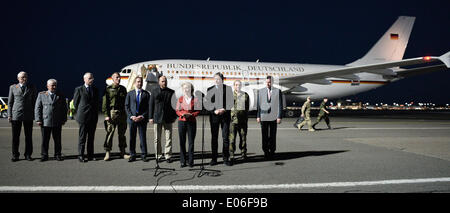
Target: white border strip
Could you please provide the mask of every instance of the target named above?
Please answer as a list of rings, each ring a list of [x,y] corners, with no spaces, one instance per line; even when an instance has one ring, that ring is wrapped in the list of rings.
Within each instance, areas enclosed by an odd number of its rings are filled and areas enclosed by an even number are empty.
[[[340,187],[371,186],[383,185],[402,184],[434,183],[439,182],[450,182],[450,177],[444,177],[442,178],[405,179],[373,181],[349,182],[341,182],[319,183],[290,184],[242,185],[187,185],[161,186],[157,186],[157,191],[173,191],[173,189],[180,191],[220,191],[243,190],[262,190],[285,189],[294,189],[317,188]],[[154,190],[155,186],[0,186],[0,192],[113,192],[136,191],[146,191],[150,192]]]
[[[366,127],[368,128],[362,127],[347,127],[349,128],[344,128],[334,129],[335,131],[342,130],[450,130],[450,127]],[[298,131],[298,129],[297,128],[289,127],[288,128],[284,127],[279,127],[276,129],[281,130],[294,130]],[[64,127],[61,129],[66,130],[77,130],[80,128],[78,127]],[[261,130],[261,128],[257,127],[249,127],[248,130]],[[11,127],[0,127],[0,129],[11,129]],[[32,128],[38,130],[41,128],[39,127],[34,127]],[[146,129],[153,130],[153,127],[149,127]],[[97,129],[104,129],[101,127],[97,127]],[[211,128],[207,127],[204,129],[208,130]],[[302,130],[307,130],[306,127]],[[175,127],[174,127],[173,129],[179,129]]]

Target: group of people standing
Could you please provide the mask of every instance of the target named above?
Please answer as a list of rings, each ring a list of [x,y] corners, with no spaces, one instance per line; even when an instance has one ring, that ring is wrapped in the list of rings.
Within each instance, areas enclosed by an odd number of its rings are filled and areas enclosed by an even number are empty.
[[[116,72],[111,75],[113,83],[106,87],[102,99],[102,112],[105,117],[104,124],[106,131],[106,136],[104,144],[105,154],[103,160],[107,161],[111,159],[112,144],[114,132],[117,130],[120,157],[132,162],[137,160],[136,145],[136,138],[138,133],[140,138],[141,160],[147,162],[148,156],[146,133],[148,123],[153,124],[154,130],[154,136],[155,156],[158,161],[162,161],[163,155],[167,163],[173,163],[172,150],[172,125],[177,119],[180,147],[180,167],[194,166],[194,144],[197,127],[196,118],[203,109],[209,112],[211,135],[211,166],[218,164],[218,135],[221,128],[223,144],[222,155],[224,165],[232,166],[235,162],[236,142],[238,134],[240,138],[238,146],[241,151],[241,158],[247,160],[247,139],[249,100],[248,94],[241,90],[242,84],[239,80],[234,81],[233,89],[223,83],[225,77],[220,73],[213,74],[215,85],[208,88],[206,96],[194,97],[194,85],[186,81],[182,85],[182,96],[176,99],[174,90],[168,88],[167,77],[158,74],[145,76],[148,83],[150,78],[157,79],[150,91],[142,89],[144,78],[136,77],[134,81],[134,90],[127,92],[126,88],[120,84],[120,73]],[[37,92],[36,87],[28,82],[28,74],[22,71],[18,75],[18,83],[10,86],[8,105],[8,119],[11,123],[13,136],[12,161],[19,161],[19,141],[22,124],[25,132],[25,159],[32,161],[32,135],[33,119],[41,128],[42,138],[41,157],[40,162],[49,160],[48,154],[49,140],[52,135],[55,145],[54,158],[59,161],[64,160],[61,153],[61,138],[62,126],[66,123],[68,107],[64,95],[57,90],[57,80],[51,78],[47,82],[47,91]],[[100,97],[98,88],[93,85],[94,78],[92,73],[85,73],[83,77],[84,84],[75,89],[73,99],[73,106],[75,110],[75,119],[79,125],[78,160],[82,162],[97,160],[94,155],[94,142],[98,119]],[[276,148],[276,129],[282,118],[282,94],[280,90],[272,86],[272,77],[268,76],[266,80],[266,87],[258,91],[257,102],[257,122],[261,124],[262,140],[262,146],[265,158],[270,159],[274,157]],[[127,144],[125,135],[128,125],[129,131],[129,154],[126,153]],[[161,142],[163,131],[165,138],[165,144],[163,153]],[[186,151],[186,139],[189,143]]]

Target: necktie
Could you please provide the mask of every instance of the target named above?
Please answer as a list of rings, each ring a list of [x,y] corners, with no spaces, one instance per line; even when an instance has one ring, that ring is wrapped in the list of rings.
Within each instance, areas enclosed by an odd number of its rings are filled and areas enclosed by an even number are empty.
[[[25,85],[22,85],[21,87],[22,93],[24,93],[25,87]]]
[[[136,99],[137,106],[136,107],[136,111],[138,114],[139,110],[140,98],[140,90],[138,90],[138,93]]]
[[[53,93],[52,92],[51,97],[51,98],[53,102],[55,98],[55,94]]]
[[[272,90],[268,89],[268,99],[270,102],[271,98],[271,91]]]
[[[90,87],[86,87],[88,95],[91,96],[90,89]]]

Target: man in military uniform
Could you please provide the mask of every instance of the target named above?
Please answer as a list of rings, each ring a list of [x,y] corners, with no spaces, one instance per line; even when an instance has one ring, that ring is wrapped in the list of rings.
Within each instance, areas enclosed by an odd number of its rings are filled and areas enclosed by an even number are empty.
[[[126,88],[120,84],[120,75],[117,71],[111,75],[113,83],[106,87],[102,103],[102,111],[105,116],[105,121],[106,137],[105,141],[104,146],[106,152],[104,160],[106,161],[110,160],[110,154],[112,147],[113,136],[116,128],[118,129],[118,136],[120,152],[120,157],[123,158],[125,153],[126,143],[126,139],[125,135],[127,127],[127,118],[125,110],[125,101],[127,93]]]
[[[328,115],[329,115],[329,111],[327,109],[327,104],[328,98],[325,97],[322,102],[320,106],[319,116],[318,114],[317,120],[313,125],[312,127],[315,129],[315,126],[323,119],[324,119],[327,125],[328,129],[331,129],[330,122]]]
[[[57,161],[61,161],[63,160],[61,152],[62,147],[61,143],[61,139],[62,125],[66,124],[67,118],[67,105],[63,94],[57,91],[57,81],[54,79],[49,79],[47,82],[47,91],[40,92],[38,95],[35,106],[35,119],[38,125],[41,127],[42,139],[41,153],[42,157],[40,161],[43,162],[48,160],[48,156],[49,142],[51,135],[53,135],[54,145],[54,156]]]
[[[229,148],[231,165],[234,163],[234,153],[236,149],[236,141],[237,133],[239,134],[240,140],[239,147],[241,151],[241,155],[244,160],[248,159],[246,153],[247,153],[246,140],[248,125],[249,97],[246,92],[241,91],[241,81],[237,80],[233,83],[234,90],[233,94],[234,100],[234,105],[231,110],[231,116],[230,139],[230,146]]]
[[[306,101],[303,105],[301,111],[301,117],[305,118],[303,119],[305,120],[298,125],[298,129],[301,130],[302,127],[306,124],[308,124],[309,129],[307,130],[311,131],[315,131],[311,124],[310,114],[311,106],[311,100],[309,96],[308,96]]]

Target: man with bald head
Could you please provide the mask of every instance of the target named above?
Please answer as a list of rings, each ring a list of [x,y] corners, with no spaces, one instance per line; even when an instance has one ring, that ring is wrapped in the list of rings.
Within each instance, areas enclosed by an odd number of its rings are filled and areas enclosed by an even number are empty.
[[[176,98],[174,95],[174,90],[167,87],[168,84],[166,76],[160,76],[158,80],[159,86],[151,91],[151,96],[149,104],[149,120],[150,124],[154,124],[154,132],[155,134],[154,139],[155,155],[160,162],[162,159],[162,149],[161,144],[162,142],[161,137],[163,130],[165,135],[165,148],[164,153],[167,164],[172,162],[172,123],[174,123],[177,117],[174,107],[172,107],[172,100]]]
[[[94,79],[93,74],[88,72],[83,75],[84,84],[76,88],[74,92],[74,97],[73,97],[76,116],[75,118],[79,125],[79,143],[78,148],[79,154],[78,158],[80,162],[86,162],[92,160],[96,160],[94,157],[94,141],[96,128],[98,119],[99,101],[99,93],[97,88],[93,85]],[[86,139],[87,141],[87,161],[85,158],[84,151],[85,153]]]
[[[10,86],[8,100],[8,120],[11,124],[12,128],[12,157],[11,161],[14,162],[18,161],[20,155],[19,150],[20,136],[22,125],[24,126],[25,140],[25,159],[30,161],[33,160],[31,156],[33,151],[32,138],[32,134],[34,115],[34,107],[37,95],[36,87],[28,82],[28,77],[27,73],[22,71],[17,74],[18,83]]]

